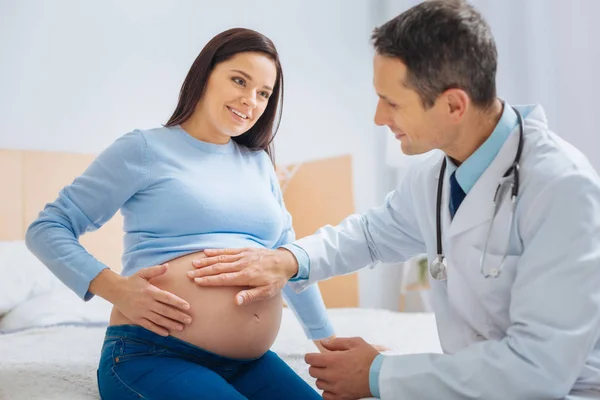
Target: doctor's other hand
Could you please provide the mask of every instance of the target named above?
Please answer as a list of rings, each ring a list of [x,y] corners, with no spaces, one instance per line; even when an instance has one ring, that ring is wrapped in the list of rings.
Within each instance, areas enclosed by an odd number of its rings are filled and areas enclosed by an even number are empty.
[[[113,274],[118,276],[118,280],[113,285],[110,295],[104,298],[110,302],[126,317],[134,323],[162,336],[168,336],[170,332],[182,331],[186,325],[191,323],[191,317],[186,313],[190,307],[189,303],[169,292],[160,289],[148,281],[163,275],[168,271],[168,264],[163,264],[142,269],[130,276],[124,277],[106,269],[96,278],[102,279],[102,275]]]
[[[188,276],[199,286],[244,286],[249,288],[238,293],[236,297],[237,304],[247,304],[255,301],[268,299],[278,294],[286,284],[290,278],[298,272],[298,265],[295,256],[287,250],[283,249],[274,250],[257,248],[247,248],[245,249],[235,249],[203,250],[206,257],[192,262],[195,270],[188,272]]]
[[[309,374],[316,379],[316,386],[323,391],[323,400],[354,400],[372,396],[369,384],[369,375],[371,364],[379,352],[376,348],[366,342],[361,338],[355,337],[353,338],[336,338],[329,340],[322,340],[321,343],[328,352],[320,353],[310,353],[305,355],[305,362],[310,365]]]
[[[312,341],[321,353],[325,353],[331,351],[324,347],[325,346],[321,343],[324,341],[326,343],[337,337],[334,335],[324,339],[314,340]],[[382,345],[378,345],[370,344],[379,352],[383,352],[390,351],[390,348],[387,347]]]

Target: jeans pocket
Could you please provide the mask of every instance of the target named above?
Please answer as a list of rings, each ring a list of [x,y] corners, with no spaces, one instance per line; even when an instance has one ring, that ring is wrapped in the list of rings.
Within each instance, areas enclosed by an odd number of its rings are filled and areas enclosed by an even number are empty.
[[[119,338],[116,344],[113,354],[115,364],[117,364],[130,360],[144,357],[160,355],[165,353],[168,351],[151,343],[140,340],[127,338]]]

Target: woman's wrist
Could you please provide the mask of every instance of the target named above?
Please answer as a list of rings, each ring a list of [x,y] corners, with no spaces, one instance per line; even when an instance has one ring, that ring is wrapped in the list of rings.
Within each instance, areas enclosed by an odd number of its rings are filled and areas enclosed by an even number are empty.
[[[106,300],[112,304],[115,304],[121,290],[121,285],[124,279],[125,278],[110,269],[106,268],[99,273],[91,282],[88,290],[92,293]]]
[[[337,337],[334,335],[331,336],[327,338],[323,339],[312,340],[318,349],[321,353],[327,352],[330,350],[328,350],[322,345],[321,341],[324,340],[331,340]]]

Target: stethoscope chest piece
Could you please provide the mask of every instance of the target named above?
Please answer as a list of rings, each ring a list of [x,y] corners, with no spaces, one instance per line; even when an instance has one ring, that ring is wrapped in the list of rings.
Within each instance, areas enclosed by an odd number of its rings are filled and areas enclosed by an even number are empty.
[[[438,255],[433,261],[430,266],[430,272],[432,276],[435,280],[447,280],[447,269],[445,257],[442,255]]]

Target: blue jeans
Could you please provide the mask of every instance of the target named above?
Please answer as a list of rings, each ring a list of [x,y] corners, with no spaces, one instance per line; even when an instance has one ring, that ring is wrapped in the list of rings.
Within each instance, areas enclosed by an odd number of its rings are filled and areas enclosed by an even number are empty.
[[[246,360],[226,358],[212,353],[173,337],[163,337],[141,327],[133,325],[108,326],[97,373],[100,395],[103,400],[131,399],[174,400],[180,399],[209,400],[236,400],[249,399],[253,400],[282,399],[290,400],[299,399],[321,399],[320,395],[291,369],[284,361],[271,351],[258,358]]]

